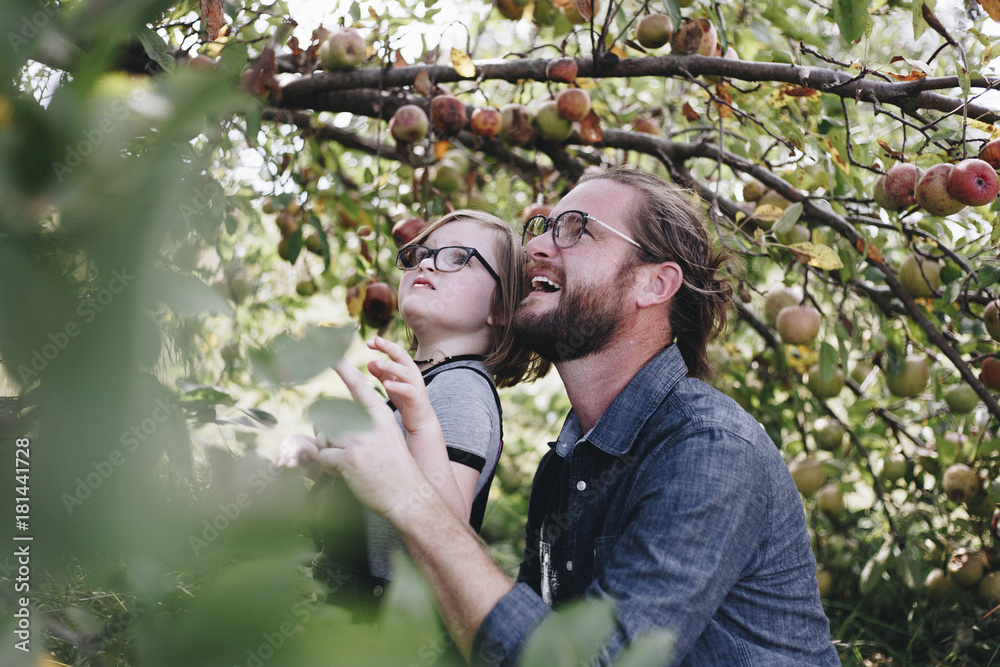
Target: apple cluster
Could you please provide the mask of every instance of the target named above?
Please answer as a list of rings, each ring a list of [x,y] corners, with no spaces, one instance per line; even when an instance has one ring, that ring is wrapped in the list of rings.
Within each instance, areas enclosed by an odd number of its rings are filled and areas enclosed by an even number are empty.
[[[876,179],[873,188],[873,197],[878,205],[887,210],[896,212],[917,204],[933,216],[944,217],[958,212],[967,206],[982,206],[992,203],[1000,192],[1000,181],[996,170],[1000,163],[1000,140],[995,140],[985,145],[977,158],[964,159],[955,164],[947,163],[935,164],[924,171],[910,163],[897,164]]]

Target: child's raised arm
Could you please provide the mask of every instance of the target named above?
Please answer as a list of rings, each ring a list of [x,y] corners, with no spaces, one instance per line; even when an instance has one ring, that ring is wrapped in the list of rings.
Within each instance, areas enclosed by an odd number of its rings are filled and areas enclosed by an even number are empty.
[[[432,408],[421,372],[406,351],[400,346],[377,336],[369,345],[370,348],[385,353],[389,359],[380,359],[369,362],[368,369],[381,383],[400,414],[407,433],[407,446],[424,474],[458,516],[467,521],[470,516],[479,474],[470,467],[450,462],[440,424]]]

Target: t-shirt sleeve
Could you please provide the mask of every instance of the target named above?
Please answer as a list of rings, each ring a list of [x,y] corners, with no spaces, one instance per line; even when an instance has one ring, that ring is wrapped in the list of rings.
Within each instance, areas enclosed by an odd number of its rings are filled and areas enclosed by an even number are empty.
[[[500,446],[500,417],[493,391],[488,380],[474,371],[458,368],[441,373],[427,386],[430,402],[441,425],[450,459],[481,472],[494,466]]]

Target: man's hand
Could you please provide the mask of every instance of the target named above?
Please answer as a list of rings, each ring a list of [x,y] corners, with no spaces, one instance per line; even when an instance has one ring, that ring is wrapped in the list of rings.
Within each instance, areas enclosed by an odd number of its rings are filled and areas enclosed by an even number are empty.
[[[334,368],[344,381],[354,399],[368,411],[374,423],[374,429],[369,431],[344,433],[320,441],[318,450],[313,455],[314,460],[333,475],[342,476],[360,502],[395,523],[421,500],[434,493],[434,489],[421,472],[408,450],[406,442],[389,408],[367,382],[363,374],[343,358]]]
[[[307,467],[309,476],[316,477],[322,471],[315,461],[315,456],[320,447],[316,438],[301,434],[296,434],[285,439],[279,449],[274,462],[275,467],[286,468]]]

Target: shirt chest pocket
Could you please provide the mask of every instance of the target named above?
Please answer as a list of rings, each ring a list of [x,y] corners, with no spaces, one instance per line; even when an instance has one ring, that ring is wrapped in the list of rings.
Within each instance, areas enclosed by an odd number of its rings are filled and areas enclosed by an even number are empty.
[[[607,563],[610,560],[620,535],[614,535],[612,536],[602,536],[595,539],[594,546],[594,550],[593,554],[594,562],[594,568],[593,577],[596,579],[602,575]]]

